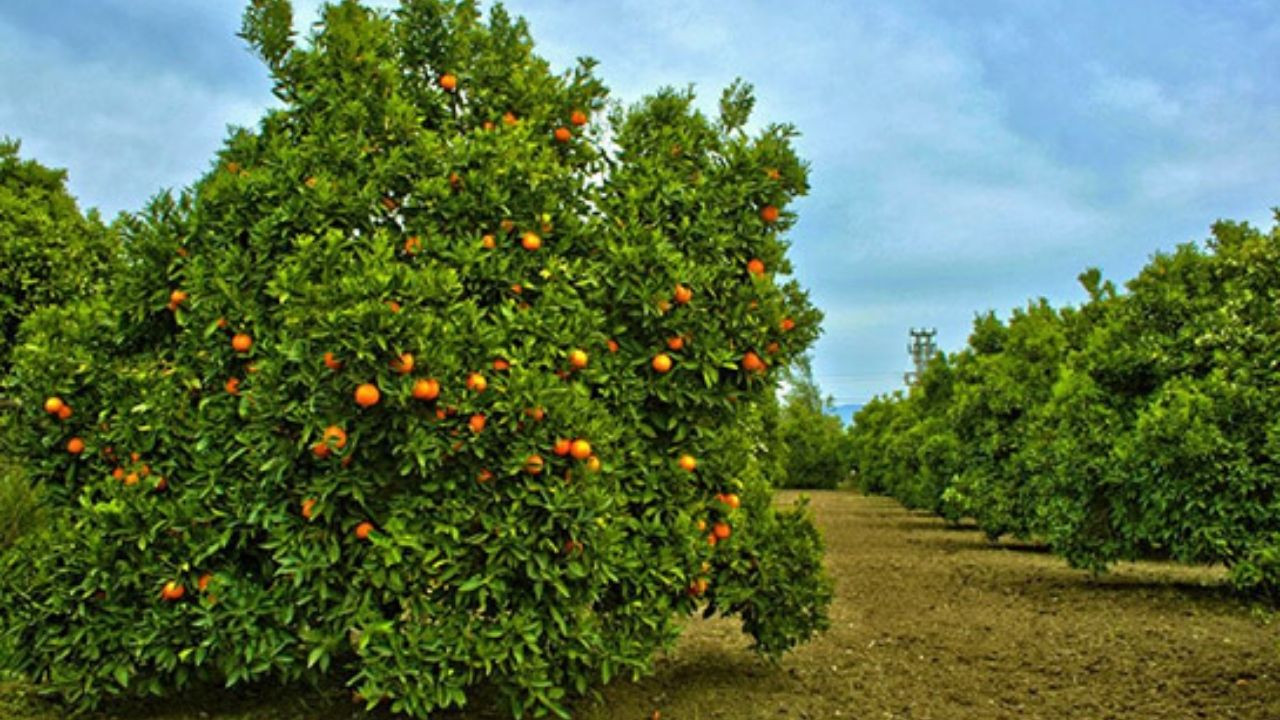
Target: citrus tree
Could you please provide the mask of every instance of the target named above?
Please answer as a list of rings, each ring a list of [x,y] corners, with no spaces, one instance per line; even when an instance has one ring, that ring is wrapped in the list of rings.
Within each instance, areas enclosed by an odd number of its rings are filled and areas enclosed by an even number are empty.
[[[50,528],[6,556],[0,572],[0,615],[19,649],[18,668],[80,709],[111,696],[172,693],[193,683],[342,679],[367,701],[418,717],[467,702],[477,687],[490,687],[514,714],[565,714],[567,699],[616,676],[642,674],[692,612],[739,616],[761,652],[776,656],[825,626],[830,593],[817,532],[803,509],[775,510],[761,445],[776,373],[814,341],[820,316],[787,273],[788,203],[808,186],[787,125],[746,132],[752,94],[740,83],[725,91],[717,118],[696,110],[692,93],[663,90],[627,108],[611,104],[589,61],[558,75],[536,56],[525,24],[496,7],[484,19],[471,1],[407,0],[391,15],[347,1],[327,7],[308,44],[294,43],[287,1],[255,0],[246,12],[243,34],[271,70],[280,104],[256,128],[233,131],[208,173],[179,198],[162,196],[122,226],[128,272],[105,298],[36,313],[25,324],[12,378],[22,401],[15,444],[31,474],[49,483]]]
[[[787,390],[779,411],[778,428],[778,443],[782,451],[783,475],[778,484],[783,487],[833,489],[845,481],[850,471],[850,456],[847,437],[840,419],[835,415],[830,398],[824,398],[813,376],[810,358],[801,355],[790,367],[785,369]]]

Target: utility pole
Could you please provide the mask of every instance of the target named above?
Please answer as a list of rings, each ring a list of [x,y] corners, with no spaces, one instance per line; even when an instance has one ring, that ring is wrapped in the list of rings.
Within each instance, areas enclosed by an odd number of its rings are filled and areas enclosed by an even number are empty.
[[[904,380],[908,386],[913,385],[921,378],[928,363],[937,352],[937,346],[934,340],[937,333],[936,328],[924,329],[910,328],[909,333],[912,342],[907,346],[907,351],[913,362],[914,370],[904,374]]]

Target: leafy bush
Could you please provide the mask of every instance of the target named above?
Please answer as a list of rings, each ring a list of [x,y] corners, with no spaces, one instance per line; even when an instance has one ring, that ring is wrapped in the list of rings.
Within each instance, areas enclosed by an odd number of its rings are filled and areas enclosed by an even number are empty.
[[[791,149],[792,128],[772,125],[751,136],[744,131],[753,98],[740,83],[725,91],[718,119],[696,112],[691,93],[666,90],[606,115],[606,93],[586,62],[558,77],[535,54],[524,24],[496,7],[485,22],[472,3],[406,0],[393,16],[346,2],[328,7],[308,49],[292,45],[286,1],[254,0],[243,31],[271,69],[282,104],[254,130],[235,130],[207,175],[180,197],[161,196],[143,213],[120,223],[130,272],[108,296],[31,315],[14,356],[14,387],[23,389],[15,450],[47,490],[51,527],[39,543],[22,540],[0,570],[0,616],[20,651],[21,669],[80,709],[107,697],[170,694],[194,683],[344,679],[368,701],[417,717],[466,702],[477,685],[494,688],[514,715],[564,714],[568,698],[619,675],[638,675],[677,636],[679,616],[705,609],[741,617],[762,652],[777,654],[823,628],[830,594],[810,518],[772,509],[767,459],[758,458],[776,373],[813,343],[819,317],[789,273],[782,233],[794,222],[785,205],[806,189],[806,169]],[[42,407],[51,396],[76,408],[61,421]]]
[[[788,376],[789,388],[779,413],[777,441],[784,471],[778,485],[791,488],[834,489],[847,479],[850,469],[850,460],[848,442],[841,420],[833,414],[830,400],[823,398],[813,377],[808,357],[801,357],[794,365]]]
[[[35,528],[39,527],[42,513],[38,499],[38,493],[30,484],[18,465],[0,456],[0,552],[5,551],[15,543],[18,538],[29,533]]]

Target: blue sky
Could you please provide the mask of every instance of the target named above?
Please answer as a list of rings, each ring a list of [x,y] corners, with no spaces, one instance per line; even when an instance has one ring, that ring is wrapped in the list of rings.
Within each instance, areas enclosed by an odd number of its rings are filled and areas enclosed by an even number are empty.
[[[1074,276],[1094,264],[1115,280],[1128,279],[1154,251],[1205,237],[1213,220],[1230,217],[1268,226],[1280,189],[1280,2],[1256,0],[990,1],[902,0],[887,2],[624,0],[518,0],[506,6],[529,19],[540,53],[561,69],[583,54],[600,59],[598,72],[619,100],[632,101],[662,85],[695,86],[709,110],[723,86],[739,75],[757,87],[757,120],[794,122],[803,134],[798,147],[812,166],[812,193],[795,205],[802,219],[791,235],[797,274],[828,318],[815,354],[815,375],[837,402],[859,402],[900,385],[909,326],[936,326],[943,350],[962,347],[975,311],[1006,310],[1041,294],[1058,303],[1081,300]],[[21,0],[0,5],[0,134],[20,138],[26,155],[69,170],[72,193],[107,214],[138,208],[157,189],[187,185],[206,169],[229,124],[252,124],[272,101],[265,72],[236,36],[241,3],[230,0]],[[314,18],[317,0],[294,2],[302,29]]]

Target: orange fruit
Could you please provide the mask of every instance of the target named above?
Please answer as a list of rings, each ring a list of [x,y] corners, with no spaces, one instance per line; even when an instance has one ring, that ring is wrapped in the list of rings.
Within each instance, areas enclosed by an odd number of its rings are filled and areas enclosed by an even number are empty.
[[[780,171],[776,168],[766,168],[765,171],[766,176],[771,180],[779,180],[781,177]]]
[[[692,455],[686,454],[682,454],[678,460],[679,467],[685,471],[692,472],[697,469],[697,460]]]
[[[392,313],[399,313],[401,310],[401,304],[397,301],[391,300],[386,302],[388,307]]]
[[[592,455],[592,449],[590,443],[584,439],[577,439],[571,443],[570,453],[573,458],[579,460],[584,460],[588,458]]]
[[[413,370],[414,366],[414,357],[411,353],[405,352],[390,361],[390,366],[392,370],[400,374],[407,374]]]
[[[741,363],[743,369],[749,372],[763,372],[766,366],[757,354],[753,351],[749,351],[743,355]]]
[[[676,284],[674,292],[674,298],[677,303],[682,304],[687,304],[692,299],[692,290],[689,288],[681,284]]]
[[[765,267],[762,261],[757,258],[752,258],[747,264],[747,269],[750,274],[761,278],[765,272]]]
[[[740,499],[738,495],[731,493],[727,494],[721,494],[718,499],[723,503],[732,509],[738,509],[740,506]]]
[[[545,418],[545,410],[541,407],[534,407],[525,409],[525,414],[535,421],[540,422]]]
[[[73,455],[79,455],[85,450],[85,443],[80,437],[73,437],[68,442],[66,446],[67,452]]]
[[[301,514],[303,518],[309,520],[313,517],[316,500],[308,498],[303,501],[301,507]]]
[[[531,231],[529,231],[524,233],[521,240],[521,244],[523,248],[529,251],[537,251],[542,245],[542,240],[537,234]]]
[[[354,533],[357,538],[361,540],[366,540],[370,535],[374,528],[373,524],[368,521],[364,521],[356,526]]]
[[[493,479],[493,474],[490,470],[486,469],[482,469],[477,476],[477,483],[484,484],[488,482]]]
[[[116,467],[112,472],[112,478],[119,480],[123,480],[125,476],[124,470],[120,467]]]
[[[722,521],[716,523],[713,528],[714,536],[719,540],[724,540],[729,538],[731,534],[731,529],[728,523]]]
[[[47,413],[55,415],[59,413],[64,406],[64,402],[57,396],[52,396],[47,398],[44,404],[44,408]]]
[[[132,453],[131,454],[131,460],[136,463],[136,462],[140,461],[141,457],[139,453],[135,452],[134,452]]]
[[[597,456],[592,455],[587,458],[586,465],[589,472],[598,472],[601,468],[601,461]]]
[[[707,525],[705,519],[699,519],[696,524],[697,529],[700,533],[706,531]]]
[[[331,370],[336,371],[340,370],[343,365],[340,361],[338,361],[332,352],[325,352],[323,358],[324,365]]]
[[[481,242],[483,248],[488,249],[494,249],[496,246],[496,241],[494,236],[490,234],[487,234],[482,237]]]
[[[151,470],[149,465],[144,464],[140,469],[141,476],[146,477],[151,474]]]
[[[242,333],[238,333],[233,336],[231,343],[233,350],[239,353],[247,353],[252,346],[253,342],[252,338],[248,334]]]
[[[309,188],[313,189],[317,186],[318,182],[317,178],[314,176],[309,176],[304,180],[304,184]]]
[[[483,414],[477,413],[471,416],[469,420],[469,427],[473,433],[480,433],[484,428],[486,424],[486,418]]]
[[[451,172],[448,177],[448,180],[451,187],[456,190],[461,186],[462,182],[461,176],[455,172]]]
[[[502,120],[506,126],[513,126],[518,123],[518,118],[512,111],[508,111],[504,113]]]
[[[654,357],[651,364],[654,370],[662,375],[666,373],[672,368],[672,362],[671,357],[664,353],[660,353]]]
[[[778,342],[775,341],[768,344],[765,349],[768,354],[777,354],[780,350],[780,346]]]
[[[137,473],[129,473],[124,479],[123,483],[127,486],[132,486],[137,485],[139,481],[139,477]]]
[[[558,438],[555,443],[553,449],[554,454],[558,456],[567,456],[571,451],[572,441],[566,438]]]
[[[200,576],[197,583],[198,589],[202,592],[207,591],[208,588],[212,581],[213,577],[212,573],[205,573]]]
[[[72,408],[68,405],[64,404],[57,413],[57,416],[59,419],[64,421],[68,419],[72,416],[73,412]]]
[[[586,367],[588,363],[588,356],[586,352],[580,349],[573,349],[568,355],[568,359],[571,366],[575,369],[582,369]]]
[[[502,358],[498,358],[493,361],[492,365],[494,370],[499,372],[507,370],[510,368],[510,363],[506,360]]]
[[[556,141],[563,143],[569,142],[572,136],[571,131],[565,127],[559,127],[555,129],[553,134]]]
[[[445,73],[440,77],[439,82],[440,85],[445,91],[452,92],[456,90],[458,81],[456,76],[451,73]]]
[[[380,390],[373,384],[369,383],[365,383],[358,386],[354,394],[355,401],[361,408],[368,408],[376,405],[380,401],[381,395]]]
[[[347,443],[348,437],[345,431],[340,427],[335,425],[331,425],[324,430],[322,437],[324,443],[337,449],[341,449],[345,447]]]
[[[324,459],[330,456],[331,450],[327,444],[323,442],[318,442],[314,444],[312,449],[313,453],[317,458]]]
[[[174,602],[184,597],[185,593],[185,588],[182,584],[175,581],[169,581],[163,586],[161,595],[162,599],[168,602]]]
[[[788,317],[781,320],[779,326],[782,331],[786,332],[795,328],[795,322],[792,318]]]
[[[543,458],[537,454],[531,454],[526,459],[524,467],[525,471],[530,474],[536,475],[541,473],[545,465]]]
[[[771,224],[777,221],[779,215],[779,211],[777,207],[770,204],[761,208],[760,213],[761,219],[766,223]]]
[[[404,249],[407,254],[413,255],[420,251],[421,247],[421,240],[419,236],[409,236],[404,243]]]
[[[706,537],[708,545],[713,547],[718,543],[718,539],[713,531],[712,533],[708,533]]]
[[[154,487],[157,492],[162,492],[167,489],[168,485],[166,478],[162,477],[157,477]]]
[[[180,305],[188,299],[188,293],[185,292],[179,289],[175,289],[170,293],[169,303],[171,308],[175,308]]]
[[[671,309],[671,304],[668,300],[664,299],[660,299],[657,303],[658,311],[659,309],[660,314],[664,314]]]
[[[227,321],[225,317],[220,317],[216,322],[218,329],[225,329],[229,326],[229,322]]]
[[[684,340],[681,336],[676,336],[668,339],[666,342],[668,348],[673,351],[680,351],[684,346]]]
[[[616,340],[610,338],[607,342],[607,348],[610,353],[616,353],[619,349],[619,345]]]
[[[439,395],[440,389],[438,381],[431,379],[418,379],[414,384],[412,390],[412,396],[416,399],[426,401],[435,400]]]
[[[470,373],[466,381],[466,387],[470,390],[477,392],[483,392],[487,387],[487,380],[483,375],[477,372]]]
[[[224,387],[225,387],[226,392],[232,395],[238,395],[239,391],[240,379],[233,377],[227,380]]]
[[[570,120],[571,124],[578,126],[583,126],[588,122],[588,118],[585,112],[576,109],[571,113]]]

